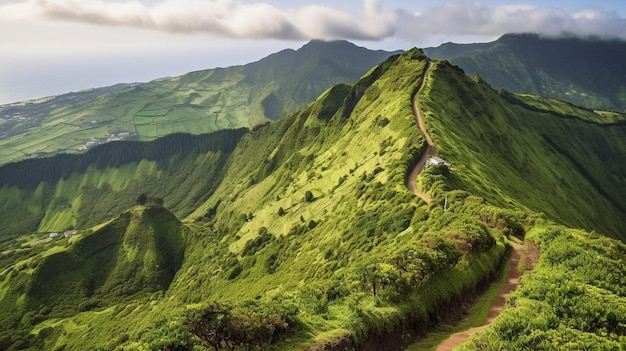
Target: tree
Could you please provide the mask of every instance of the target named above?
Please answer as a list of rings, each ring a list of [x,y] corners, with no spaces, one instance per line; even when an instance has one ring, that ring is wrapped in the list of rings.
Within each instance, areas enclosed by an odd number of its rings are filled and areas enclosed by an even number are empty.
[[[199,310],[189,312],[188,319],[189,330],[194,334],[206,345],[217,351],[222,350],[235,350],[240,345],[245,345],[252,349],[266,349],[276,335],[287,331],[288,324],[284,315],[267,310],[267,306],[259,306],[253,303],[234,306],[216,303]]]
[[[278,215],[282,217],[283,216],[285,215],[285,209],[284,211],[283,207],[280,207],[278,211]]]

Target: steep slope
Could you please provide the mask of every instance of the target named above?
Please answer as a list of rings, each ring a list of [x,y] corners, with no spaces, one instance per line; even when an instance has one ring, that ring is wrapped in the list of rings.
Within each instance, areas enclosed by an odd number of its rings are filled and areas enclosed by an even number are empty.
[[[512,91],[535,94],[556,98],[590,108],[626,112],[626,42],[595,39],[563,38],[546,38],[531,34],[507,34],[493,42],[480,44],[456,44],[448,43],[436,48],[425,49],[425,53],[431,57],[447,59],[463,68],[468,75],[477,73],[492,85]]]
[[[312,41],[298,50],[283,50],[251,64],[192,72],[178,77],[161,79],[128,87],[120,91],[79,100],[70,105],[64,104],[61,97],[50,100],[51,103],[29,103],[0,108],[0,111],[9,111],[8,121],[31,120],[28,125],[21,123],[22,128],[14,127],[11,134],[0,140],[0,164],[29,157],[68,152],[74,153],[94,143],[103,143],[110,139],[124,138],[130,135],[141,140],[151,140],[173,133],[187,133],[200,134],[227,128],[249,128],[272,119],[277,119],[302,107],[335,83],[351,83],[373,66],[391,55],[390,52],[369,50],[344,41],[328,42]]]
[[[549,226],[571,231],[552,222],[585,227],[621,238],[625,214],[619,207],[625,172],[618,161],[625,153],[623,115],[596,113],[555,101],[498,92],[479,80],[471,80],[458,67],[436,60],[428,71],[429,61],[418,49],[392,57],[369,71],[353,85],[335,85],[301,111],[246,133],[227,159],[217,184],[184,222],[185,243],[184,258],[167,290],[134,294],[52,319],[44,306],[37,311],[37,318],[6,318],[13,321],[0,345],[7,349],[147,349],[234,348],[241,342],[253,349],[400,349],[461,307],[464,300],[489,283],[507,257],[507,237],[533,234]],[[39,266],[26,260],[39,252],[19,237],[14,244],[3,242],[2,262],[20,261],[17,272],[3,271],[1,282],[16,289],[1,296],[8,301],[0,313],[20,315],[9,301],[34,301],[28,280]],[[418,99],[425,127],[441,157],[452,163],[452,168],[431,166],[418,174],[415,187],[433,200],[428,205],[405,186],[410,173],[428,145],[416,124],[412,101]],[[601,239],[609,254],[620,255],[622,244],[597,235],[579,234]],[[563,305],[563,313],[590,321],[590,316]],[[602,334],[600,328],[593,338],[613,343],[618,336]],[[610,268],[611,274],[597,279],[614,283],[623,278]],[[131,270],[128,281],[145,281],[140,270]],[[619,310],[620,299],[610,298],[605,308]],[[554,261],[568,259],[568,251],[560,250]],[[583,264],[582,273],[591,266],[585,260],[570,262]],[[570,341],[578,333],[560,333]],[[585,148],[567,138],[584,140]],[[38,298],[64,299],[39,293]],[[605,159],[607,168],[596,167]]]
[[[420,83],[428,61],[419,50],[393,57],[369,72],[353,86],[336,85],[301,112],[255,130],[243,137],[228,161],[225,176],[210,198],[191,215],[187,223],[190,233],[184,260],[164,297],[140,296],[107,308],[81,312],[67,318],[21,323],[20,332],[40,336],[34,344],[52,349],[63,346],[67,350],[102,347],[143,349],[185,348],[195,344],[211,345],[211,326],[226,328],[224,345],[246,341],[256,345],[276,344],[278,348],[320,347],[343,334],[347,342],[362,345],[371,331],[406,330],[435,323],[446,305],[485,280],[496,270],[506,251],[501,228],[490,228],[476,213],[493,211],[476,198],[464,202],[468,194],[456,194],[454,217],[437,206],[430,208],[405,188],[406,176],[426,144],[416,126],[410,101]],[[252,321],[263,319],[259,311],[272,318],[270,332]],[[13,338],[5,343],[16,349],[20,341]],[[211,317],[217,315],[224,324],[213,324]],[[80,337],[89,329],[89,342]],[[410,321],[404,320],[407,314],[414,316]]]
[[[570,226],[583,228],[626,240],[623,229],[626,225],[626,201],[624,196],[626,167],[622,161],[626,152],[626,118],[619,114],[596,113],[557,101],[499,93],[482,81],[474,81],[462,74],[458,68],[446,63],[437,63],[432,71],[433,78],[427,82],[422,103],[426,127],[438,148],[439,155],[451,163],[453,168],[450,187],[463,189],[484,197],[492,203],[511,208],[525,208],[544,213],[548,218]]]

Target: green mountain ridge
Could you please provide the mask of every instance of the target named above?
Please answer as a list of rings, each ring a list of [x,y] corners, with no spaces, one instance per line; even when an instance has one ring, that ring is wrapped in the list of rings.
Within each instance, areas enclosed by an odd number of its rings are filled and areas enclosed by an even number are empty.
[[[175,203],[173,196],[196,198],[184,207],[181,223],[160,207],[152,222],[163,220],[165,224],[139,230],[143,242],[158,238],[177,238],[167,246],[184,256],[163,270],[176,273],[170,283],[153,285],[147,289],[130,289],[123,299],[101,294],[96,304],[91,297],[76,292],[73,304],[87,307],[78,313],[54,314],[58,310],[73,310],[65,303],[24,305],[10,302],[32,299],[29,287],[57,250],[77,252],[84,241],[99,242],[108,230],[120,237],[132,233],[134,213],[145,209],[137,206],[88,233],[90,226],[78,227],[80,235],[67,242],[51,241],[43,246],[31,246],[42,234],[11,236],[2,241],[2,304],[0,312],[9,323],[0,334],[3,349],[192,349],[222,348],[291,350],[349,348],[372,350],[389,334],[398,350],[440,322],[468,295],[491,279],[506,260],[508,241],[526,236],[541,247],[542,257],[523,283],[527,288],[517,296],[525,318],[505,316],[503,325],[475,342],[505,348],[549,349],[565,344],[576,350],[578,340],[618,347],[626,314],[618,314],[624,304],[619,283],[626,281],[623,243],[597,234],[602,233],[624,240],[623,188],[626,173],[619,161],[626,152],[624,114],[595,112],[558,101],[497,91],[481,80],[468,78],[460,69],[444,61],[435,61],[426,78],[428,58],[415,49],[385,60],[352,85],[335,85],[299,112],[228,139],[226,130],[216,144],[236,141],[235,149],[222,148],[182,154],[173,143],[141,144],[163,156],[155,161],[132,161],[104,168],[82,165],[87,171],[66,170],[70,177],[28,188],[58,197],[78,184],[109,184],[134,199],[142,192],[163,198],[165,206]],[[424,87],[418,97],[425,124],[441,155],[453,168],[430,167],[419,174],[416,186],[433,200],[429,206],[411,193],[404,183],[427,144],[416,125],[411,100],[423,81]],[[102,291],[130,273],[146,278],[143,264],[125,248],[119,275],[97,287]],[[192,183],[207,191],[166,190],[168,182],[177,182],[188,171],[195,170]],[[25,187],[2,185],[0,198],[22,199]],[[104,161],[108,151],[135,144],[121,142],[97,148]],[[102,206],[124,206],[114,196],[102,200]],[[63,206],[44,209],[45,216],[55,217]],[[143,252],[169,252],[151,244]],[[22,203],[26,209],[51,198]],[[527,320],[540,312],[547,322]],[[524,336],[532,332],[545,336],[535,340]],[[560,303],[575,294],[575,304]],[[554,278],[558,285],[536,283]],[[18,163],[3,167],[3,172],[18,167]],[[602,305],[589,302],[602,295]],[[17,212],[0,218],[18,219]],[[132,183],[121,181],[139,173]],[[219,154],[219,168],[211,166]],[[208,143],[213,134],[199,138]],[[567,227],[581,227],[595,234]],[[158,186],[152,179],[165,179]]]
[[[335,83],[350,83],[365,73],[368,69],[390,56],[390,52],[369,50],[344,41],[325,42],[313,41],[296,50],[285,50],[249,64],[191,72],[177,77],[160,79],[145,83],[132,85],[90,98],[77,99],[78,93],[18,104],[0,106],[1,126],[10,127],[0,141],[0,164],[31,157],[61,153],[76,153],[83,149],[111,140],[130,137],[145,141],[175,133],[201,134],[223,129],[248,128],[279,118],[301,108]]]
[[[604,40],[596,38],[583,39],[574,37],[552,38],[542,37],[536,34],[508,34],[491,43],[467,44],[447,43],[435,48],[423,49],[427,55],[436,58],[447,59],[463,68],[470,75],[477,73],[494,86],[520,93],[527,93],[560,99],[593,109],[618,111],[622,112],[626,111],[626,68],[624,64],[626,56],[626,42],[617,40]]]

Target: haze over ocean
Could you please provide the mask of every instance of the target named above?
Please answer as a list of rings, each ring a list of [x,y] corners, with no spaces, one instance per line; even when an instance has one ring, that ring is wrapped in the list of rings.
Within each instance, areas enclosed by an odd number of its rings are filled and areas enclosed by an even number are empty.
[[[123,83],[145,82],[161,78],[181,75],[193,71],[244,64],[258,60],[274,52],[291,47],[295,49],[301,46],[306,42],[277,42],[267,41],[263,47],[254,47],[228,48],[223,51],[202,49],[193,51],[187,50],[173,50],[169,52],[151,52],[105,56],[87,55],[72,58],[58,57],[43,60],[38,57],[14,59],[0,57],[0,105],[34,99]]]

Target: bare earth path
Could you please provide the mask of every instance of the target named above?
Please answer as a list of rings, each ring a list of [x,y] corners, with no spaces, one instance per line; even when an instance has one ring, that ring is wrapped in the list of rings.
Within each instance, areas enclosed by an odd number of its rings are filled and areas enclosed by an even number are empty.
[[[412,106],[414,115],[419,128],[422,133],[425,137],[427,142],[427,147],[421,158],[413,169],[407,181],[407,187],[412,193],[424,200],[427,204],[431,204],[431,200],[426,194],[418,192],[415,186],[416,177],[423,168],[428,157],[436,154],[436,148],[430,136],[425,128],[418,103],[418,96],[421,92],[425,84],[428,77],[428,74],[433,65],[432,61],[429,61],[426,70],[425,70],[421,84],[417,92],[413,97]]]
[[[519,273],[517,269],[518,264],[521,254],[521,247],[518,243],[511,242],[512,248],[512,252],[508,274],[508,279],[505,285],[501,289],[498,295],[493,301],[486,320],[482,326],[476,327],[453,335],[438,346],[436,350],[439,351],[447,351],[467,340],[472,333],[479,331],[487,327],[502,311],[505,305],[506,299],[509,293],[515,290],[519,282]]]

